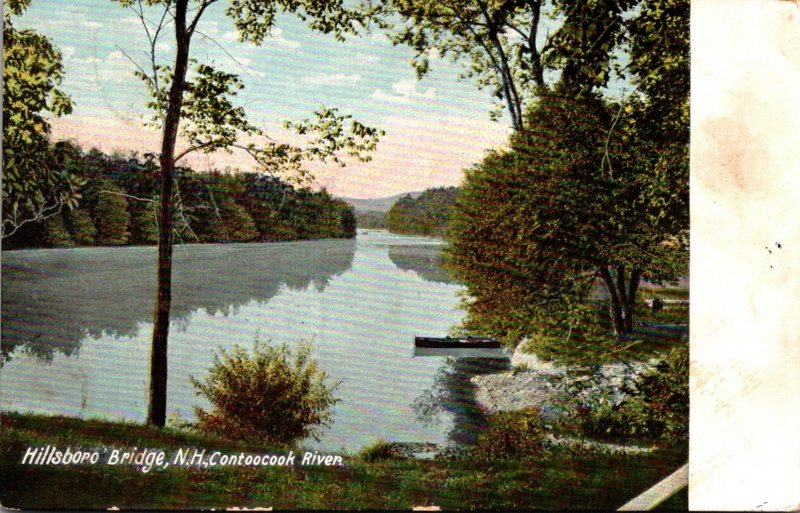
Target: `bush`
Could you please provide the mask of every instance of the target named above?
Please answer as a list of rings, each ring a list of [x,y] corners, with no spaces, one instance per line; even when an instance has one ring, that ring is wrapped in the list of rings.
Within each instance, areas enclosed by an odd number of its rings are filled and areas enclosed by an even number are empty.
[[[487,428],[479,436],[475,449],[478,457],[485,460],[514,459],[521,459],[541,456],[543,449],[544,433],[538,408],[527,408],[522,410],[497,412],[489,415]]]
[[[311,345],[301,344],[294,353],[284,344],[278,347],[270,346],[255,340],[252,355],[237,345],[229,352],[222,350],[216,355],[205,381],[191,380],[198,394],[204,396],[211,404],[211,411],[195,408],[197,419],[195,426],[199,431],[231,439],[254,440],[275,445],[287,445],[310,436],[318,440],[322,429],[330,426],[333,420],[330,409],[338,400],[332,395],[340,383],[326,384],[326,372],[318,369],[316,362],[310,359]]]
[[[634,437],[654,440],[659,439],[682,442],[688,440],[689,404],[689,357],[688,344],[684,343],[674,348],[663,362],[650,372],[644,375],[636,390],[629,390],[631,396],[616,406],[605,403],[594,408],[589,407],[580,414],[583,430],[588,434],[597,436],[623,438]]]
[[[359,454],[359,458],[368,462],[374,462],[379,460],[396,459],[402,458],[403,454],[398,450],[397,445],[382,439],[378,439],[362,448]]]

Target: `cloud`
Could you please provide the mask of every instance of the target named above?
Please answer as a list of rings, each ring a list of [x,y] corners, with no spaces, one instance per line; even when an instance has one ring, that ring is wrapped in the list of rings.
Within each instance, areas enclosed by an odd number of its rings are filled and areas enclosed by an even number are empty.
[[[279,47],[291,50],[296,50],[300,46],[299,42],[285,38],[283,34],[283,30],[279,27],[274,27],[271,31],[271,37],[267,45],[273,44]]]
[[[370,38],[372,41],[386,43],[391,43],[391,41],[389,37],[382,33],[376,32],[372,34],[371,34]]]
[[[231,42],[235,42],[239,41],[239,32],[235,30],[231,31],[229,31],[224,33],[220,38],[222,41]]]
[[[300,79],[301,83],[309,84],[326,85],[330,86],[337,85],[353,85],[357,83],[361,80],[361,76],[356,74],[350,74],[340,73],[330,74],[319,73],[305,76]]]
[[[429,100],[436,97],[436,90],[433,88],[428,88],[423,91],[417,89],[417,81],[413,80],[402,80],[395,83],[391,86],[392,92],[387,93],[379,89],[375,90],[370,96],[374,100],[393,103],[409,103],[414,100]]]
[[[370,66],[376,64],[380,60],[380,56],[358,52],[348,57],[348,62],[355,65],[364,66]]]
[[[132,74],[136,67],[120,50],[116,50],[109,53],[104,57],[92,56],[80,58],[71,56],[66,60],[69,67],[67,74],[68,77],[73,76],[80,82],[84,83],[88,82],[97,85],[101,85],[108,82],[118,83],[130,81],[132,78]]]

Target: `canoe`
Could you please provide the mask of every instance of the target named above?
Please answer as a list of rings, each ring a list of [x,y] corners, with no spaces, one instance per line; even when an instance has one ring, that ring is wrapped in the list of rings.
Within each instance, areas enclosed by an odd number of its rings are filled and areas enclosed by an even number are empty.
[[[441,338],[431,337],[415,337],[415,348],[437,348],[460,349],[473,349],[496,348],[502,348],[501,342],[495,339],[482,337],[473,337],[469,336],[460,338],[448,337]]]

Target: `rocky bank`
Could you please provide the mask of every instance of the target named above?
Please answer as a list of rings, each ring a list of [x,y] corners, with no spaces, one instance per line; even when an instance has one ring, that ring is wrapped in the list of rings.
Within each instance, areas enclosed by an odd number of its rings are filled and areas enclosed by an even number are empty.
[[[547,423],[555,421],[573,410],[579,403],[589,402],[602,396],[616,404],[625,399],[627,387],[635,387],[640,377],[658,364],[660,359],[630,363],[619,362],[602,365],[582,367],[569,367],[543,361],[531,354],[522,353],[518,347],[511,358],[512,370],[501,373],[474,376],[471,380],[476,387],[476,400],[487,412],[523,409],[527,407],[538,407],[541,411],[543,421]]]

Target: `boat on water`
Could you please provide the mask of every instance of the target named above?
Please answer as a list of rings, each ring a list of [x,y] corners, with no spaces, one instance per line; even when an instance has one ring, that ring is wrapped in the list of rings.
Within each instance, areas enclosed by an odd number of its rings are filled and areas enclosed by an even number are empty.
[[[476,337],[468,336],[459,338],[451,337],[445,337],[441,338],[433,337],[415,337],[415,347],[424,348],[463,348],[467,349],[486,348],[502,348],[501,342],[495,339],[483,337]]]
[[[414,337],[414,347],[413,356],[418,357],[431,356],[457,358],[508,358],[510,354],[509,350],[502,345],[499,340],[481,337]]]

